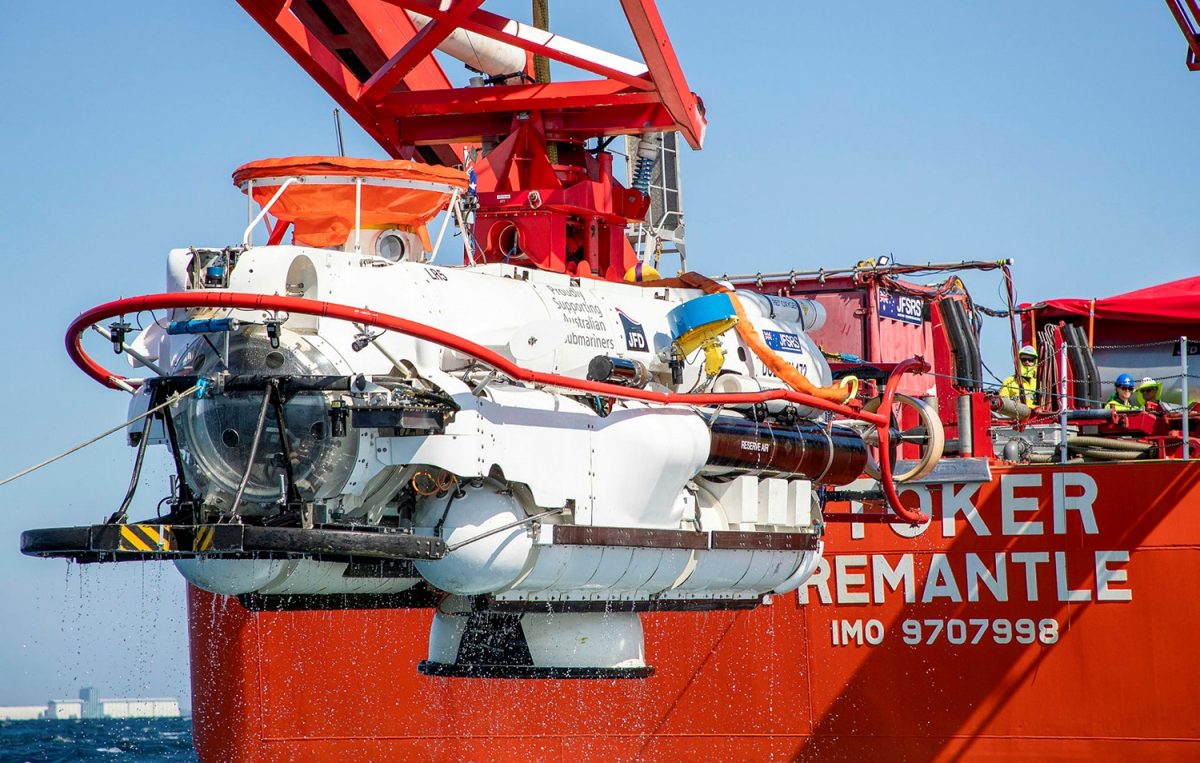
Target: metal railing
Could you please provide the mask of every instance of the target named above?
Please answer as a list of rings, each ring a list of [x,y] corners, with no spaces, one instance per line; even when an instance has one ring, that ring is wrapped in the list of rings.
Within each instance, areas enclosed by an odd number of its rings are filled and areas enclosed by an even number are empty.
[[[1160,383],[1165,380],[1179,379],[1181,386],[1181,427],[1182,453],[1181,460],[1190,462],[1190,376],[1188,359],[1189,345],[1187,336],[1182,336],[1177,340],[1165,340],[1153,342],[1112,345],[1095,345],[1089,349],[1129,349],[1138,347],[1167,346],[1177,344],[1180,358],[1180,371],[1178,375],[1156,378],[1155,381]],[[1080,400],[1079,396],[1069,394],[1068,389],[1069,361],[1068,356],[1069,343],[1063,342],[1060,346],[1058,354],[1059,367],[1057,396],[1061,442],[1066,444],[1068,435],[1068,411],[1070,399]],[[1067,449],[1064,445],[1060,455],[1061,463],[1067,463]],[[1083,400],[1102,408],[1108,401]],[[1102,382],[1106,384],[1115,384],[1115,380]]]

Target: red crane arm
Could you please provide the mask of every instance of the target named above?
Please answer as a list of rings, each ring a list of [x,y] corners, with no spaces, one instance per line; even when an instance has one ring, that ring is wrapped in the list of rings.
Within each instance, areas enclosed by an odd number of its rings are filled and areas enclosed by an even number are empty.
[[[679,130],[693,148],[700,148],[706,124],[701,100],[690,91],[653,0],[620,0],[644,62],[632,61],[482,9],[485,0],[237,0],[242,6],[391,156],[451,165],[460,162],[462,144],[511,135],[516,114],[541,111],[546,140],[579,140],[625,134]],[[434,49],[459,29],[517,48],[528,56],[542,55],[594,75],[599,79],[530,84],[503,84],[490,87],[454,87],[432,55]],[[431,20],[422,27],[409,15],[410,11]]]
[[[639,260],[625,234],[627,224],[644,219],[650,200],[642,191],[626,188],[613,176],[613,160],[604,140],[613,136],[679,131],[694,149],[702,145],[706,124],[702,102],[689,88],[653,0],[619,0],[644,61],[632,60],[482,9],[485,0],[237,0],[250,15],[392,156],[448,165],[462,164],[464,144],[482,144],[488,151],[474,163],[478,184],[470,199],[474,211],[465,259],[474,262],[515,261],[576,276],[621,280]],[[468,87],[455,87],[432,55],[439,48],[469,61],[489,77]],[[530,76],[533,56],[542,56],[582,71],[591,78],[537,83]]]
[[[463,0],[444,16],[444,23],[429,24],[410,39],[381,67],[363,84],[358,94],[358,101],[369,103],[378,102],[403,83],[406,77],[424,61],[430,60],[433,52],[453,31],[456,26],[464,22],[470,14],[478,9],[484,0]]]
[[[408,41],[418,36],[416,26],[402,10],[371,0],[336,0],[294,3],[289,0],[237,0],[242,7],[341,107],[353,119],[394,158],[417,158],[432,164],[454,165],[461,161],[461,146],[445,144],[419,150],[399,142],[394,120],[383,119],[369,104],[359,99],[362,84],[402,46],[397,41]],[[414,63],[392,87],[400,92],[417,89],[449,88],[451,83],[435,60],[429,55]]]
[[[657,84],[665,107],[692,148],[697,149],[701,147],[706,126],[702,104],[696,95],[689,90],[681,68],[656,6],[647,0],[621,0],[622,6],[637,43],[646,61],[652,80]]]
[[[1200,34],[1197,30],[1200,25],[1200,4],[1195,0],[1165,0],[1168,6],[1176,20],[1187,41],[1188,49],[1186,63],[1189,70],[1194,71],[1200,71]]]

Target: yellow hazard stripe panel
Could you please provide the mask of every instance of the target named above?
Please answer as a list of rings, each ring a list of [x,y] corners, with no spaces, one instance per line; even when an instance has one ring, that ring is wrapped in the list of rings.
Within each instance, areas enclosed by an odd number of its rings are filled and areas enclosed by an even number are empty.
[[[209,527],[201,527],[196,533],[193,540],[193,551],[205,551],[212,547],[215,531],[215,527]]]
[[[167,525],[160,526],[139,524],[134,526],[153,547],[159,550],[170,550],[171,544],[171,527]]]
[[[152,547],[157,548],[161,546],[161,537],[156,527],[147,525],[135,525],[135,528]]]
[[[131,551],[149,551],[153,550],[130,526],[126,525],[121,527],[120,533],[121,537],[118,550]]]
[[[135,524],[121,526],[118,550],[123,551],[172,551],[172,528],[168,525],[160,526]]]

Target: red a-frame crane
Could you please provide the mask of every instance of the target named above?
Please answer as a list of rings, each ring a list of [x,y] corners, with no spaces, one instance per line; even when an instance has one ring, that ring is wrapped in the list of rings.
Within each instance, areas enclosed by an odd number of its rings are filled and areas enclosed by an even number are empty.
[[[1200,71],[1200,34],[1197,30],[1200,25],[1200,4],[1195,0],[1165,0],[1168,6],[1176,20],[1187,41],[1188,49],[1186,64],[1190,71]]]
[[[653,0],[619,0],[644,61],[623,58],[487,11],[480,0],[238,0],[243,7],[391,156],[447,165],[462,164],[465,145],[483,145],[489,149],[478,165],[478,208],[475,227],[478,261],[514,260],[539,268],[619,280],[637,260],[625,236],[626,224],[644,218],[649,199],[640,191],[624,187],[612,177],[612,156],[603,149],[614,136],[678,131],[693,148],[701,148],[706,124],[703,105],[687,84]],[[432,53],[453,37],[471,46],[486,39],[525,56],[521,71],[494,73],[468,87],[454,87]],[[555,60],[596,76],[590,79],[552,82],[532,78],[534,56]]]

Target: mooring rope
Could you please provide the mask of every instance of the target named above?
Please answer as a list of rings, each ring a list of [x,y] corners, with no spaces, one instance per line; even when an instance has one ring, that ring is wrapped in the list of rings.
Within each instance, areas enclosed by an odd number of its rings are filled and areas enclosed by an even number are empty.
[[[199,389],[199,384],[185,391],[174,394],[166,401],[129,420],[67,450],[0,481],[0,487],[51,464],[141,420],[175,403]]]

